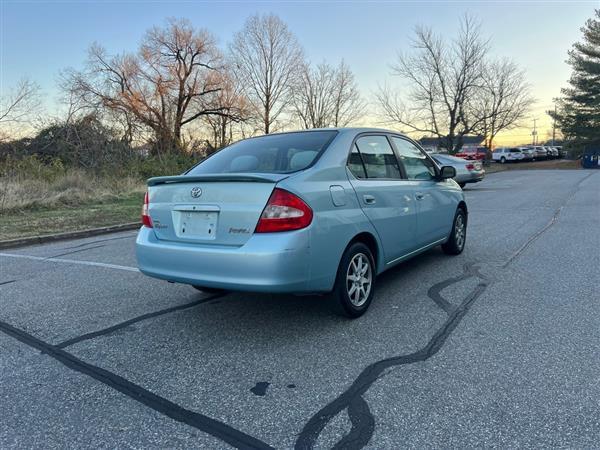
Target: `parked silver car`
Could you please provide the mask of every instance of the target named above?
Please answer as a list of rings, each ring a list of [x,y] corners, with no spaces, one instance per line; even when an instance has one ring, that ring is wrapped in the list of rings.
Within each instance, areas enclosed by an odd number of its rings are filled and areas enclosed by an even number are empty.
[[[146,275],[203,289],[210,288],[265,292],[320,293],[332,292],[340,311],[351,317],[358,317],[366,311],[374,295],[377,275],[399,263],[440,244],[447,254],[461,254],[466,241],[467,207],[462,191],[454,180],[455,168],[448,166],[441,167],[413,141],[395,131],[349,128],[345,129],[326,129],[268,135],[240,141],[208,157],[183,175],[150,179],[142,213],[142,225],[135,243],[139,269]]]
[[[524,147],[519,147],[520,150],[523,155],[523,161],[531,161],[535,159],[536,153],[532,148]]]
[[[527,147],[531,149],[535,152],[535,159],[538,160],[544,160],[548,159],[548,151],[542,146],[535,146],[531,147]]]
[[[483,180],[485,175],[485,171],[481,162],[482,161],[471,161],[449,155],[433,154],[432,157],[440,166],[450,166],[454,167],[456,171],[456,175],[453,179],[458,183],[461,188],[464,188],[467,183],[475,183]]]

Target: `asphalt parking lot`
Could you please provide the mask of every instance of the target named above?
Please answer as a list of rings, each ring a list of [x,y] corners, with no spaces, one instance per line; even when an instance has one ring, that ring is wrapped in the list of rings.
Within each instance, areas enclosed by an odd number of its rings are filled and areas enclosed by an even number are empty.
[[[137,272],[134,253],[135,231],[0,252],[0,447],[57,447],[263,448],[536,447],[598,447],[600,431],[600,171],[506,171],[490,175],[481,183],[465,188],[470,215],[465,253],[451,258],[436,248],[381,275],[375,300],[365,317],[352,321],[334,315],[325,298],[232,293],[213,297],[185,286],[150,279]]]

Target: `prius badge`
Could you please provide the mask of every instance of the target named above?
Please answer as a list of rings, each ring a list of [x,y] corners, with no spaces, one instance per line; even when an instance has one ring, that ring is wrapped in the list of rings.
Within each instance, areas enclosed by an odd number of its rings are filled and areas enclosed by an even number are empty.
[[[202,189],[199,187],[193,187],[190,193],[192,198],[199,198],[202,194]]]

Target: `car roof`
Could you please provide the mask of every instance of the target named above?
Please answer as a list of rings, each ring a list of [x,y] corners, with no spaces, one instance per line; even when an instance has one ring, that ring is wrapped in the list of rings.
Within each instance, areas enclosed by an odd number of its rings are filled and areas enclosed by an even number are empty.
[[[389,133],[403,136],[407,138],[406,134],[399,131],[388,129],[372,127],[327,127],[325,128],[321,128],[303,129],[286,131],[278,133],[271,133],[271,135],[294,133],[302,132],[321,131],[336,131],[340,133],[351,133],[355,134],[372,132],[379,133]]]

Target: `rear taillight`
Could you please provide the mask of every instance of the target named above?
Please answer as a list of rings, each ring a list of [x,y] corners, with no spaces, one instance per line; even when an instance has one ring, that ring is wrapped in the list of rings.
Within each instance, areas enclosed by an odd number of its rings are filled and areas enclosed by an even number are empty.
[[[466,169],[470,171],[475,170],[475,165],[473,164],[467,164],[466,167]]]
[[[296,230],[307,227],[311,223],[313,216],[312,209],[301,199],[297,196],[283,189],[275,188],[270,197],[261,215],[255,230],[256,233],[278,232]]]
[[[144,197],[144,201],[142,210],[142,214],[141,218],[142,220],[142,224],[147,227],[152,228],[153,226],[151,217],[149,215],[149,196],[148,192],[146,192]]]

